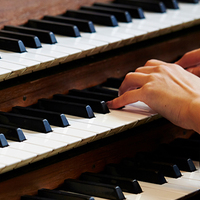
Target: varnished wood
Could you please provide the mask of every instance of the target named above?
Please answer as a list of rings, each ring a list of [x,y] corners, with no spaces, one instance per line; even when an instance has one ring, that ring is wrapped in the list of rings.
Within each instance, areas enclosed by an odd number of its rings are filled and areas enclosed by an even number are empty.
[[[56,15],[64,13],[68,9],[78,9],[80,6],[85,5],[91,5],[96,1],[94,0],[42,0],[8,0],[1,0],[0,3],[0,30],[5,25],[20,25],[26,23],[28,19],[40,19],[45,15]],[[101,0],[101,2],[107,2],[110,0]]]
[[[98,142],[66,153],[59,157],[61,161],[59,161],[50,165],[42,167],[36,170],[25,173],[21,175],[6,181],[0,182],[0,200],[6,200],[4,199],[15,200],[20,200],[21,195],[26,195],[28,194],[33,195],[37,194],[37,189],[45,188],[54,189],[58,187],[63,183],[64,179],[71,178],[78,178],[80,174],[87,171],[94,172],[99,172],[103,170],[105,165],[109,163],[119,163],[122,158],[127,157],[133,157],[137,152],[142,151],[150,151],[156,148],[159,144],[164,142],[167,143],[173,140],[178,137],[187,138],[194,132],[190,131],[187,131],[173,125],[164,119],[161,119],[156,122],[152,122],[141,127],[138,127],[122,133],[117,136],[108,138]],[[72,151],[76,151],[75,153]]]

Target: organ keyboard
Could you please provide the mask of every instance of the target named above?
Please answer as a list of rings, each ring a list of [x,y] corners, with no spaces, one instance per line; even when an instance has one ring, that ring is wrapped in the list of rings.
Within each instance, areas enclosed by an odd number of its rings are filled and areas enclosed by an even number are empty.
[[[89,1],[72,4],[66,0],[60,1],[52,0],[51,3],[44,1],[26,1],[26,6],[23,1],[19,1],[18,8],[13,15],[14,1],[10,1],[10,9],[5,9],[7,18],[2,18],[2,26],[1,37],[9,38],[9,42],[14,45],[20,45],[21,49],[25,48],[27,52],[19,52],[19,48],[12,50],[8,49],[8,42],[3,49],[3,39],[0,45],[0,82],[1,91],[0,108],[2,112],[10,112],[13,118],[0,112],[0,118],[2,125],[1,131],[5,136],[0,137],[3,146],[0,150],[0,175],[1,179],[0,186],[0,199],[19,199],[24,195],[35,195],[38,189],[45,188],[54,189],[61,185],[66,178],[78,178],[84,171],[101,172],[107,163],[117,163],[126,156],[134,156],[136,152],[154,150],[162,141],[167,143],[178,137],[188,138],[193,132],[180,129],[163,119],[142,102],[129,105],[119,110],[113,110],[103,114],[98,111],[93,114],[88,105],[79,105],[75,115],[71,112],[69,107],[63,103],[61,108],[59,101],[53,95],[60,93],[74,95],[77,99],[79,95],[74,94],[72,89],[83,90],[106,82],[107,78],[114,77],[118,78],[140,66],[148,59],[155,58],[171,62],[176,60],[186,52],[198,47],[199,33],[199,4],[178,3],[179,9],[167,8],[167,12],[161,13],[139,9],[140,16],[134,17],[132,22],[126,23],[114,18],[113,27],[95,23],[94,17],[89,20],[94,20],[94,30],[90,32],[82,30],[79,25],[69,28],[78,34],[77,27],[80,29],[80,36],[73,36],[67,34],[69,27],[62,21],[65,15],[70,18],[73,12],[65,11],[71,9],[79,10],[83,13],[95,2]],[[199,189],[199,182],[198,171],[190,173],[183,172],[183,177],[176,179],[166,177],[168,184],[158,185],[150,184],[139,180],[139,183],[144,190],[141,194],[135,195],[124,193],[127,199],[178,199],[188,194],[192,194]],[[11,34],[16,33],[33,35],[33,31],[40,40],[42,48],[33,48],[29,46],[30,42],[23,44],[16,35],[10,40]],[[61,126],[56,125],[50,120],[41,119],[41,109],[48,118],[57,114],[63,115],[65,124]],[[5,125],[20,128],[17,133],[22,135],[21,142],[15,141],[8,136],[12,127],[5,128]],[[31,107],[29,114],[25,114],[24,123],[16,124],[22,121],[20,110],[16,106]],[[39,125],[33,123],[44,124],[48,134],[37,129]],[[42,21],[51,24],[52,30],[42,30],[49,25],[44,24],[40,27]],[[56,22],[49,22],[53,17],[47,15],[65,14],[61,17],[53,18]],[[80,108],[89,115],[88,119],[79,114]],[[97,87],[110,89],[114,87],[104,84]],[[101,1],[100,8],[111,2]],[[190,176],[196,176],[186,183],[184,181]],[[55,99],[48,103],[41,98]],[[1,7],[8,6],[8,2],[3,1]],[[37,12],[31,13],[31,9],[37,7]],[[92,92],[92,97],[85,98],[93,99],[96,94]],[[111,17],[103,13],[101,17]],[[45,2],[47,7],[43,14]],[[183,185],[191,182],[191,186]],[[105,101],[105,97],[98,100]],[[19,20],[15,21],[16,14]],[[25,20],[24,15],[29,15]],[[36,113],[33,117],[33,109]],[[71,107],[76,105],[70,103]],[[113,89],[107,92],[112,93]],[[158,196],[154,195],[159,191]],[[80,6],[86,6],[81,9]]]

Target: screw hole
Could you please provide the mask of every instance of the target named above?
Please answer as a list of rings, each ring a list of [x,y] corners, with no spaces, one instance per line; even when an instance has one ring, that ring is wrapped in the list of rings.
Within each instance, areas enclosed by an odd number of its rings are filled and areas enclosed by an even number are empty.
[[[26,101],[27,97],[25,96],[23,96],[23,101]]]

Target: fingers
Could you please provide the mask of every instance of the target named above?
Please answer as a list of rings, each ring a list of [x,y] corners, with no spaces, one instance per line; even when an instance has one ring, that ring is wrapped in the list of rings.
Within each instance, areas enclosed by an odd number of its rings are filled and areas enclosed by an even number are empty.
[[[199,77],[200,77],[200,65],[199,65],[195,67],[191,67],[186,70],[188,71]]]
[[[139,101],[140,97],[140,89],[136,89],[138,90],[134,90],[128,91],[122,95],[116,98],[111,101],[108,101],[107,104],[108,108],[112,109],[116,109],[124,106],[128,104],[133,103]]]
[[[136,71],[132,73],[128,73],[125,78],[119,89],[119,96],[123,94],[128,91],[135,89],[136,89],[143,86],[144,85],[148,82],[149,82],[150,76],[151,73],[155,72],[159,72],[162,70],[160,66],[166,66],[166,64],[165,62],[153,59],[148,61],[147,62],[144,67],[140,67],[136,69]],[[168,65],[170,65],[169,63]]]
[[[142,98],[146,95],[142,91],[143,86],[150,82],[153,82],[154,80],[153,76],[156,76],[153,73],[163,74],[163,68],[165,67],[172,66],[172,64],[168,64],[162,61],[156,60],[149,60],[145,65],[144,67],[139,67],[141,68],[136,69],[136,71],[132,73],[128,73],[126,76],[119,89],[119,97],[111,101],[107,102],[108,107],[114,109],[122,107],[128,104],[133,103],[138,101],[142,101]],[[139,88],[141,89],[136,89]]]
[[[138,72],[148,74],[155,72],[160,72],[162,68],[162,66],[165,66],[165,68],[168,66],[172,66],[170,65],[172,64],[168,63],[158,60],[154,59],[150,59],[152,60],[147,61],[145,65],[142,67],[137,68],[135,71]]]
[[[155,59],[152,59],[148,60],[144,66],[151,66],[164,65],[166,64],[166,62]]]
[[[183,67],[184,68],[188,68],[193,67],[199,64],[200,62],[200,49],[196,49],[196,50],[191,51],[185,54],[181,59],[176,62],[176,64],[177,64]]]

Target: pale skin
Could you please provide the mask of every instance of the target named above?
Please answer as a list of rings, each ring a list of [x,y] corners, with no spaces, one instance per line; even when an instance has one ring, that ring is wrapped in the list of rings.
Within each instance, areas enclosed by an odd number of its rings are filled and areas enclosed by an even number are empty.
[[[167,63],[162,61],[156,60],[150,60],[142,67],[137,68],[135,72],[128,73],[119,89],[119,97],[111,101],[107,102],[108,107],[112,109],[120,108],[121,107],[134,102],[141,101],[147,104],[151,108],[158,113],[169,120],[173,123],[183,128],[192,129],[200,134],[200,78],[197,76],[200,76],[200,49],[198,49],[187,53],[179,60],[175,63]]]

